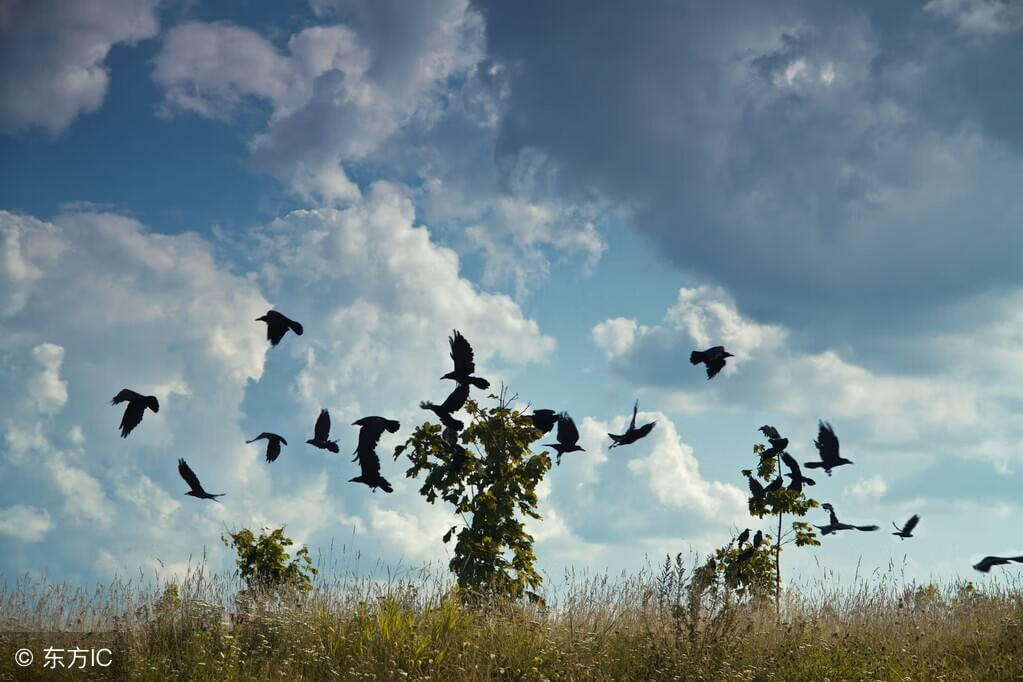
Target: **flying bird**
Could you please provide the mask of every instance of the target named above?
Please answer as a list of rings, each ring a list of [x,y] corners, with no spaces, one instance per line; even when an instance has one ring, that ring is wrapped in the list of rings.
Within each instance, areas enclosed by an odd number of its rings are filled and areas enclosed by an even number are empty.
[[[754,498],[760,501],[765,500],[766,491],[762,484],[751,474],[747,474],[749,488]]]
[[[913,537],[912,532],[918,523],[920,519],[919,515],[914,514],[905,524],[902,529],[893,522],[893,526],[895,527],[897,532],[891,534],[899,536],[902,539]]]
[[[287,445],[287,441],[280,435],[268,432],[262,432],[256,437],[245,442],[248,444],[263,439],[267,439],[266,460],[269,463],[274,462],[279,456],[281,452],[281,445]]]
[[[178,463],[178,471],[180,475],[189,486],[191,490],[184,494],[201,499],[208,499],[220,502],[216,498],[224,495],[224,493],[218,494],[211,494],[206,492],[203,488],[197,476],[187,464],[183,458],[179,458]]]
[[[329,413],[326,409],[321,409],[321,412],[316,422],[314,429],[314,438],[306,441],[309,444],[321,449],[325,449],[334,453],[339,453],[339,447],[336,440],[329,440],[331,424]]]
[[[765,496],[770,493],[780,489],[783,485],[784,481],[783,477],[779,474],[776,478],[771,481],[764,489]]]
[[[789,443],[789,440],[780,436],[776,428],[766,424],[759,429],[768,439],[771,446],[760,453],[761,461],[774,457],[783,452]]]
[[[555,411],[551,409],[539,409],[532,412],[531,419],[534,427],[541,431],[542,434],[546,434],[553,429],[557,421],[557,415]]]
[[[399,422],[379,417],[366,417],[353,423],[361,426],[358,445],[355,454],[361,470],[360,476],[350,479],[350,482],[356,482],[365,484],[374,492],[379,487],[387,493],[393,492],[392,486],[380,473],[380,460],[374,449],[384,429],[392,433],[397,431],[399,427]]]
[[[839,456],[839,442],[829,422],[819,421],[819,434],[814,443],[819,453],[820,461],[803,463],[808,468],[823,468],[830,478],[832,468],[854,462]]]
[[[981,561],[973,565],[973,568],[984,573],[988,573],[993,566],[1002,565],[1006,565],[1011,562],[1023,563],[1023,555],[1020,556],[1010,557],[988,556],[984,557]]]
[[[386,418],[378,416],[368,416],[355,421],[352,425],[360,426],[357,449],[354,453],[357,457],[352,461],[358,460],[358,453],[363,450],[375,450],[381,436],[384,431],[391,433],[397,432],[400,427],[400,423],[396,420]]]
[[[609,449],[619,446],[631,444],[648,435],[655,425],[656,422],[650,422],[638,428],[635,426],[638,406],[638,399],[634,405],[633,415],[630,423],[625,433],[621,434],[615,434],[607,433],[613,442],[609,447]]]
[[[725,351],[724,346],[715,346],[702,351],[692,351],[690,357],[691,364],[695,365],[701,363],[705,364],[708,380],[714,377],[725,366],[727,357],[733,357],[733,355]]]
[[[111,406],[127,401],[128,403],[123,414],[120,426],[122,438],[126,438],[130,432],[141,423],[146,406],[154,413],[159,412],[159,404],[156,396],[144,396],[125,387],[111,400]]]
[[[428,401],[424,401],[420,402],[420,408],[433,411],[438,417],[444,426],[459,431],[465,426],[460,420],[454,419],[451,415],[462,408],[468,398],[470,388],[468,383],[460,383],[448,396],[442,404],[438,405]]]
[[[837,517],[832,505],[829,503],[825,503],[820,506],[829,511],[829,524],[822,526],[814,526],[821,530],[822,536],[839,531],[844,530],[875,531],[880,529],[878,525],[870,525],[858,526],[840,522]]]
[[[557,464],[560,464],[560,460],[562,455],[569,452],[582,451],[585,449],[578,445],[579,434],[576,426],[573,420],[565,411],[558,414],[557,425],[557,443],[553,443],[543,444],[544,447],[550,447],[556,451],[557,455]]]
[[[440,378],[443,379],[451,379],[461,384],[471,384],[481,389],[489,389],[490,383],[483,378],[471,376],[475,370],[474,355],[471,345],[459,331],[453,330],[453,336],[449,336],[450,354],[454,364],[454,369]]]
[[[802,492],[803,486],[806,485],[811,486],[817,484],[814,480],[802,475],[798,462],[790,455],[786,451],[781,454],[782,460],[791,472],[784,474],[791,479],[787,488],[798,493]]]
[[[737,547],[741,547],[744,543],[748,541],[750,534],[750,529],[746,528],[741,532],[737,538]]]
[[[299,323],[274,310],[270,310],[264,315],[256,319],[256,321],[264,321],[267,325],[267,338],[270,342],[272,346],[277,346],[285,334],[289,329],[299,336],[303,335],[303,326]]]

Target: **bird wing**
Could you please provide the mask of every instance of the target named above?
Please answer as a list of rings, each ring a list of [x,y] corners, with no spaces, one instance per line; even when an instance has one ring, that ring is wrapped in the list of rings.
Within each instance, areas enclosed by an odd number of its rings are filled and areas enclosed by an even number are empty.
[[[277,346],[282,339],[288,328],[286,322],[275,317],[271,317],[266,321],[267,325],[267,338],[272,346]]]
[[[145,407],[142,403],[134,401],[130,401],[126,407],[122,418],[120,426],[122,433],[122,437],[125,437],[141,423],[143,416]]]
[[[453,361],[455,374],[467,376],[475,372],[474,355],[472,347],[462,334],[458,331],[454,329],[453,336],[449,337],[450,351],[450,355]]]
[[[314,430],[314,437],[316,440],[325,441],[328,439],[331,425],[329,413],[326,409],[321,409],[321,412],[316,422]]]
[[[440,408],[449,414],[460,410],[464,405],[469,396],[470,388],[469,384],[459,384],[447,397],[441,405]]]
[[[259,435],[250,440],[247,440],[246,443],[251,443],[265,438],[268,439],[270,438],[271,434],[267,432],[261,432]]]
[[[560,444],[566,446],[576,444],[579,438],[579,434],[576,426],[571,417],[564,413],[559,417],[558,424],[558,430],[557,439]]]
[[[383,431],[382,425],[379,426],[369,422],[368,424],[362,425],[359,434],[357,450],[359,452],[366,450],[373,450],[378,443]]]
[[[367,479],[378,477],[380,472],[380,461],[378,456],[374,450],[360,447],[357,451],[358,461],[361,471],[361,475]]]
[[[759,428],[759,429],[765,437],[769,438],[780,438],[780,435],[776,428],[770,425],[765,425]]]
[[[839,442],[831,426],[828,422],[820,421],[818,437],[815,443],[815,445],[823,462],[836,461],[839,456]]]
[[[763,486],[755,479],[751,476],[749,476],[748,479],[749,488],[751,492],[755,497],[760,498],[764,496],[765,492]]]
[[[875,531],[879,530],[879,525],[865,525],[863,526],[854,526],[854,528],[860,531]]]
[[[635,428],[636,419],[638,407],[638,400],[636,400],[634,406],[632,417],[630,424],[627,430],[630,431],[634,430]]]
[[[649,434],[654,427],[657,422],[651,422],[642,426],[635,430],[635,434],[636,440],[644,437]]]
[[[791,476],[795,478],[801,478],[801,472],[797,461],[791,455],[786,452],[782,452],[781,456],[782,460],[791,471]]]
[[[293,320],[288,319],[287,321],[289,326],[294,333],[299,336],[303,335],[304,329],[302,325],[298,322]]]
[[[204,491],[199,480],[194,472],[187,464],[183,458],[179,458],[178,465],[178,470],[180,475],[189,486],[191,491],[200,493]]]
[[[907,533],[907,534],[912,532],[919,522],[920,518],[919,515],[914,514],[906,523],[901,532]]]
[[[712,378],[724,368],[726,363],[724,358],[716,355],[714,358],[706,361],[706,368],[708,379]]]
[[[126,401],[133,401],[141,399],[143,396],[136,392],[127,388],[123,388],[111,401],[111,406]]]

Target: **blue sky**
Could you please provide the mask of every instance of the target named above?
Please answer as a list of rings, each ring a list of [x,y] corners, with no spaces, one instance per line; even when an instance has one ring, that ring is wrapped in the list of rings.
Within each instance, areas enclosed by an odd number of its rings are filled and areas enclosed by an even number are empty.
[[[355,465],[303,445],[320,406],[330,409],[343,452],[354,448],[353,420],[370,413],[398,417],[402,431],[381,441],[385,453],[428,417],[417,402],[444,398],[448,333],[456,327],[472,341],[482,373],[537,406],[569,410],[587,451],[566,456],[540,489],[543,522],[532,525],[540,567],[555,577],[566,567],[635,571],[668,552],[711,551],[739,527],[769,528],[745,512],[745,479],[762,423],[777,425],[801,462],[812,458],[818,418],[831,421],[853,465],[819,479],[812,496],[834,504],[842,520],[883,526],[921,514],[917,537],[904,543],[886,533],[842,535],[783,558],[789,578],[813,575],[820,565],[846,575],[905,562],[909,577],[985,579],[968,568],[983,554],[1021,553],[1018,444],[1023,436],[1023,271],[1018,267],[1023,213],[1023,90],[1012,87],[1023,64],[1023,10],[1002,0],[842,3],[617,3],[316,1],[278,4],[179,2],[0,1],[0,375],[6,390],[0,398],[0,572],[7,581],[27,572],[80,582],[182,567],[205,550],[214,569],[231,567],[219,537],[225,528],[288,524],[288,534],[318,550],[342,543],[389,564],[446,561],[447,509],[425,503],[401,465],[384,458],[391,496],[348,483]],[[109,399],[124,386],[159,396],[162,409],[122,441]],[[306,333],[269,350],[258,317],[272,306],[303,322]],[[620,431],[636,398],[655,431],[636,445],[608,451],[607,430]],[[736,356],[713,382],[687,362],[690,350],[722,343]],[[221,506],[186,498],[175,464],[185,456],[210,490],[228,492]],[[291,443],[272,466],[245,440],[264,430],[282,433]]]

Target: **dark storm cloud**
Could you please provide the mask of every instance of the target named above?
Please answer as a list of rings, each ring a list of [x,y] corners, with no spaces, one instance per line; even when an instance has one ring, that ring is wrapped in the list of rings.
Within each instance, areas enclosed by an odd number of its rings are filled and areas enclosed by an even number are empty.
[[[995,285],[1019,283],[1023,209],[1018,190],[1023,132],[1023,88],[1011,88],[1023,64],[1023,44],[1018,33],[1004,32],[978,40],[962,33],[953,17],[882,3],[837,6],[806,3],[689,3],[481,2],[490,57],[506,67],[510,88],[502,118],[497,153],[505,161],[530,148],[541,149],[561,166],[561,189],[569,194],[596,189],[635,208],[636,226],[664,259],[733,290],[743,310],[766,318],[793,321],[821,313],[822,304],[864,312],[894,322],[908,305],[922,308]]]

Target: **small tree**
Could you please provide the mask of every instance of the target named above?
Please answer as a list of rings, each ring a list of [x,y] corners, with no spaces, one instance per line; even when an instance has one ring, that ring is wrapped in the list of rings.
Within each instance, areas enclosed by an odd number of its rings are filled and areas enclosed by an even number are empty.
[[[797,492],[782,485],[779,489],[768,492],[761,500],[751,494],[747,501],[750,514],[759,518],[769,515],[778,517],[777,535],[766,534],[760,547],[743,550],[732,543],[715,551],[713,558],[715,570],[723,575],[728,586],[755,599],[766,597],[773,589],[776,611],[780,616],[780,554],[783,545],[794,543],[798,546],[820,546],[813,525],[799,520],[792,521],[790,530],[783,529],[783,515],[790,514],[802,518],[813,508],[819,507],[819,503],[814,499],[807,497],[804,490]],[[760,455],[768,449],[762,444],[754,444],[753,453],[758,462],[755,472],[751,469],[741,470],[744,476],[751,477],[755,476],[766,485],[780,475],[782,450],[772,457],[764,458]]]
[[[241,577],[246,583],[249,591],[292,589],[307,593],[311,588],[312,577],[319,572],[313,567],[308,548],[304,546],[296,552],[294,558],[289,555],[286,548],[294,544],[292,540],[284,535],[284,526],[267,533],[267,528],[262,528],[258,539],[249,528],[230,534],[220,537],[225,546],[234,547],[238,556],[236,563]]]
[[[541,436],[529,417],[511,409],[503,387],[500,396],[489,395],[498,402],[495,407],[482,410],[474,400],[468,400],[464,408],[471,418],[470,424],[460,433],[459,446],[451,447],[441,439],[441,425],[427,422],[420,426],[406,442],[395,449],[395,460],[405,451],[412,464],[405,475],[417,479],[422,472],[426,474],[420,493],[432,504],[439,498],[452,505],[464,523],[452,527],[441,538],[446,544],[457,531],[457,540],[449,568],[456,575],[458,586],[474,598],[487,589],[517,599],[524,595],[535,601],[540,599],[536,592],[543,580],[534,568],[533,538],[516,517],[516,512],[538,520],[536,487],[552,464],[546,453],[534,454],[528,445]]]

